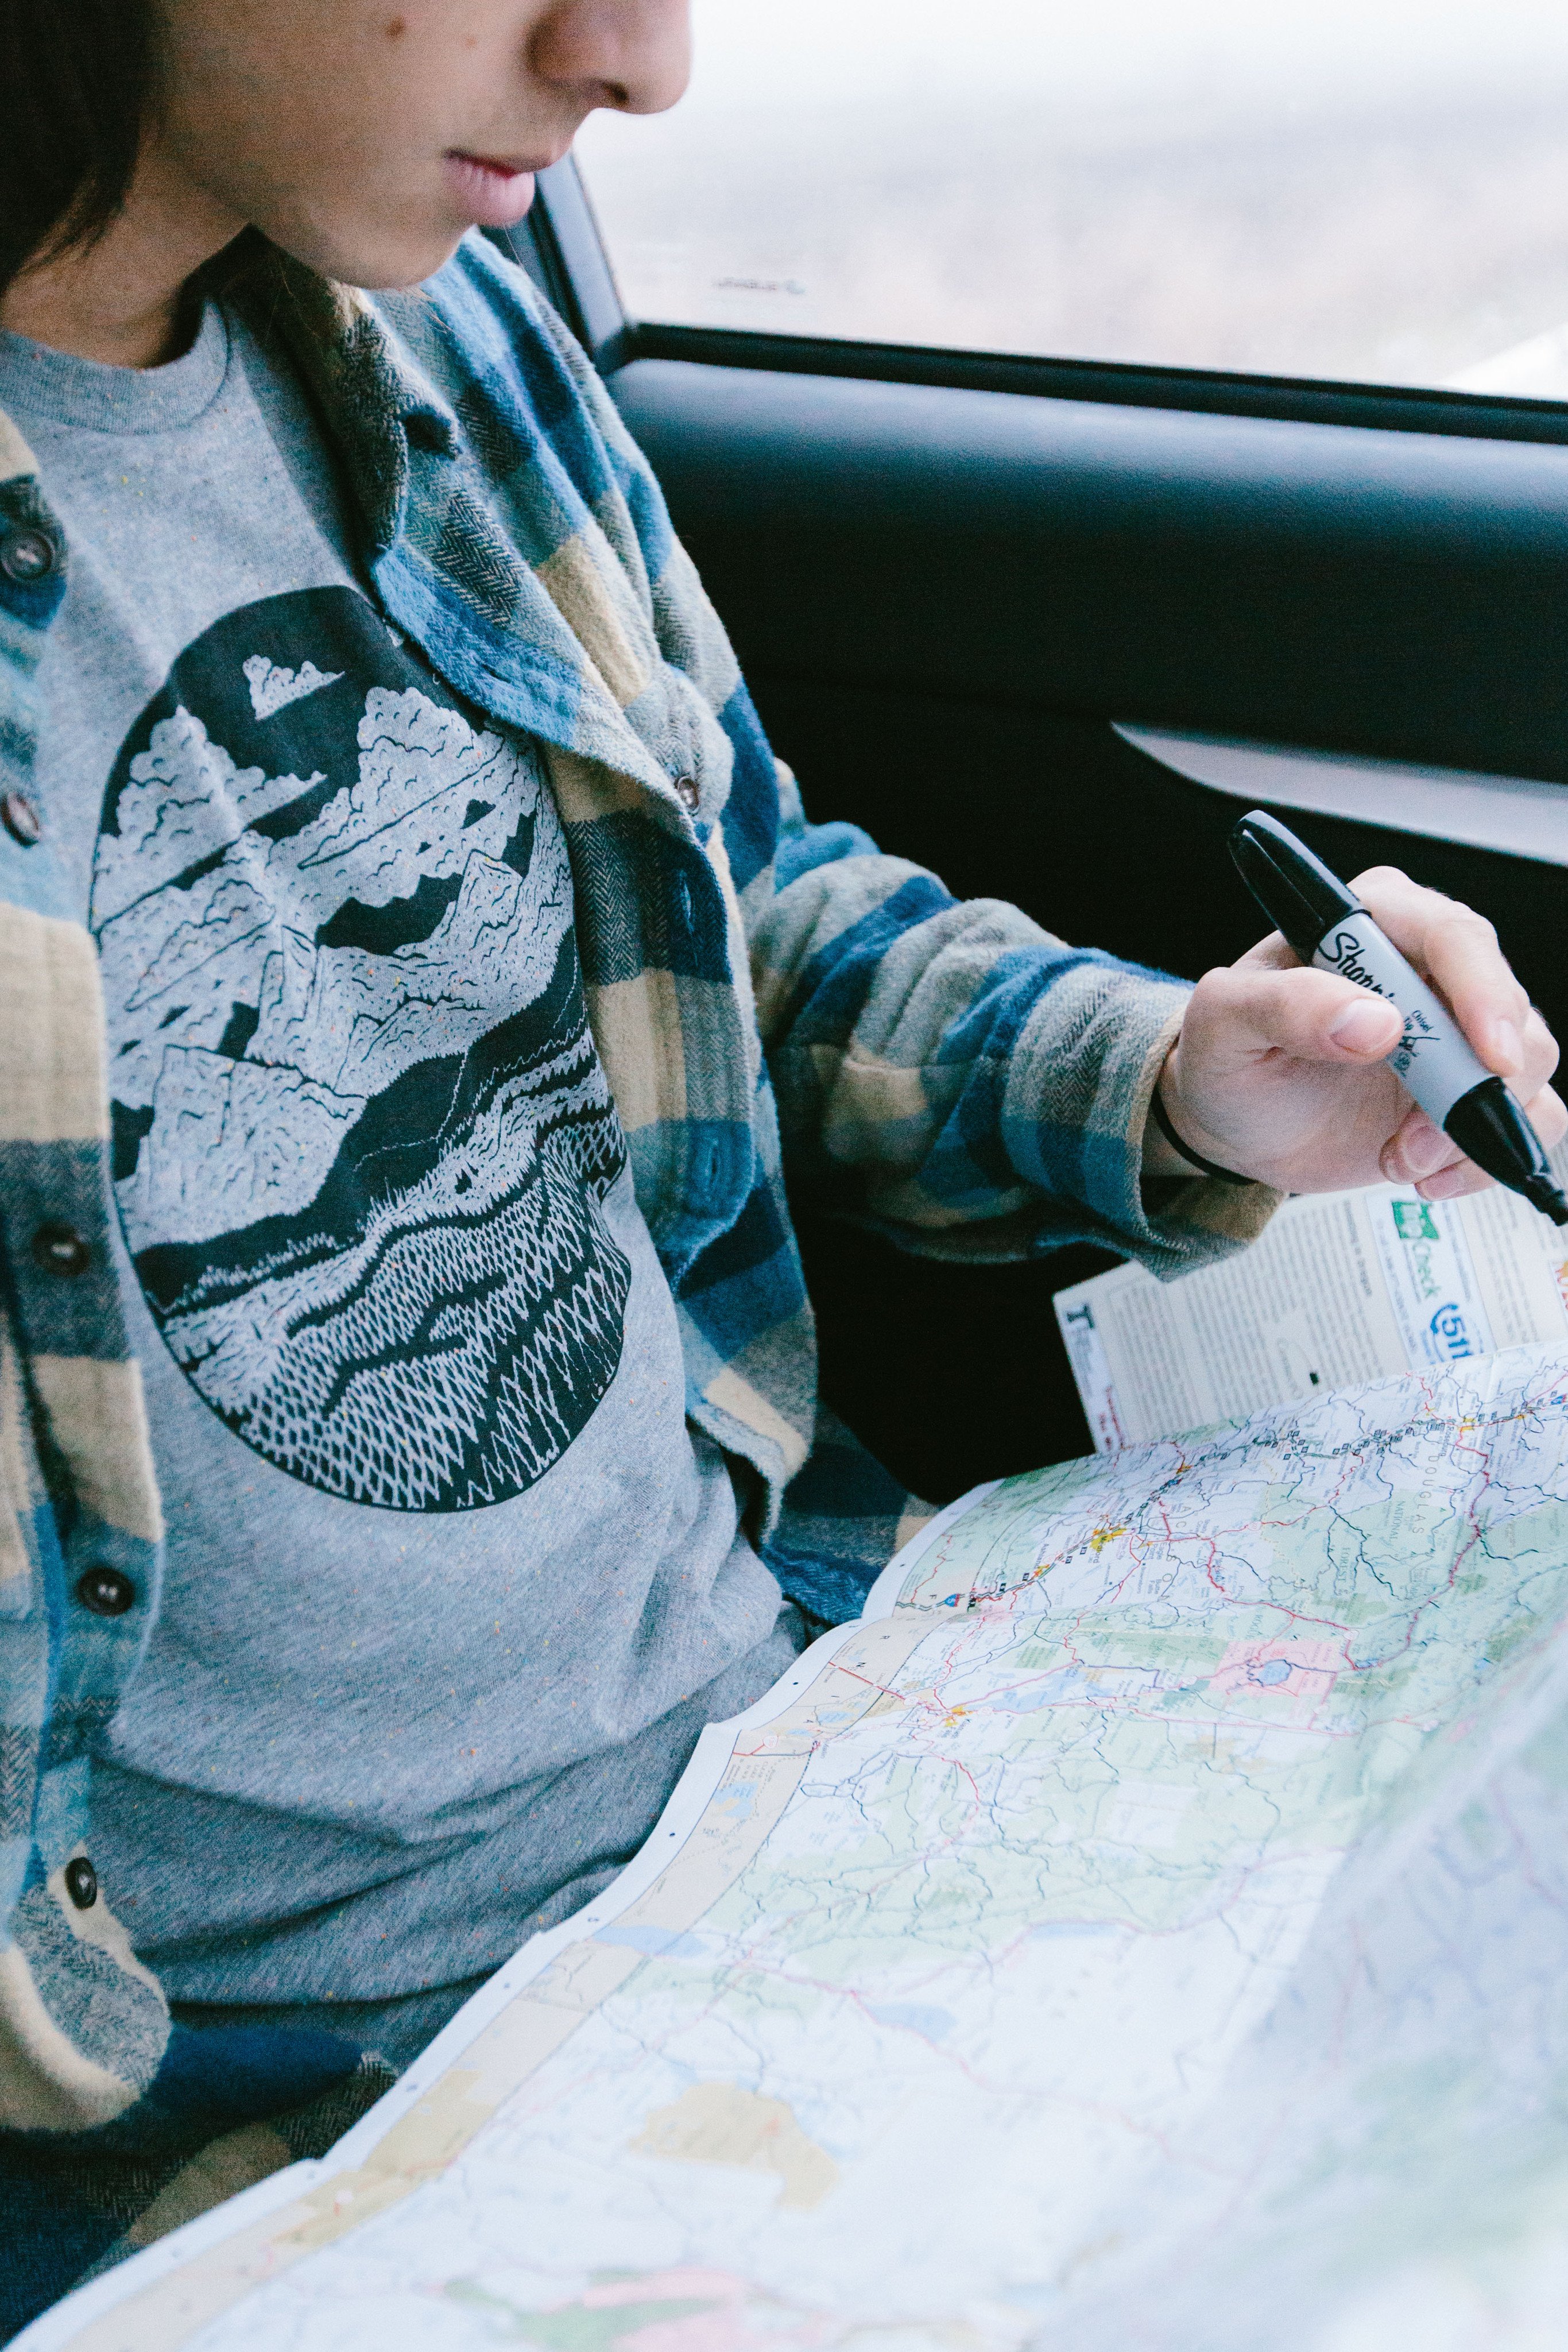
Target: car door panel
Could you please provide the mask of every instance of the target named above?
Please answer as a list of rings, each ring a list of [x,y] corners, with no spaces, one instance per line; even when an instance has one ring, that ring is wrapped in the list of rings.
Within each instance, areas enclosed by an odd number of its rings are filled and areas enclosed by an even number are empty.
[[[660,474],[678,520],[751,667],[775,674],[1053,709],[1568,782],[1568,667],[1563,660],[1568,572],[1568,449],[1274,420],[1116,408],[1103,404],[637,360],[615,374],[616,402]]]

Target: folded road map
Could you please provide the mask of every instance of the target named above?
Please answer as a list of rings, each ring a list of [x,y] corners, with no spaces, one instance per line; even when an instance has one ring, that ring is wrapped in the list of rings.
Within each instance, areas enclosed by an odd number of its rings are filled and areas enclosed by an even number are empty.
[[[1288,1200],[1251,1248],[1166,1283],[1132,1263],[1057,1294],[1055,1307],[1096,1450],[1104,1452],[1398,1372],[1489,1355],[1519,1345],[1568,1342],[1568,1234],[1511,1192],[1497,1188],[1453,1201],[1427,1202],[1409,1187],[1383,1186]],[[1556,1181],[1568,1186],[1568,1139],[1549,1156]]]
[[[1009,1480],[956,1505],[887,1571],[862,1620],[824,1637],[747,1716],[708,1731],[649,1844],[604,1896],[517,1955],[329,2158],[277,2175],[83,2289],[18,2339],[31,2352],[1009,2352],[1030,2343],[1068,2351],[1529,2352],[1563,2342],[1568,2266],[1568,1344],[1433,1368],[1185,1440],[1154,1444]]]

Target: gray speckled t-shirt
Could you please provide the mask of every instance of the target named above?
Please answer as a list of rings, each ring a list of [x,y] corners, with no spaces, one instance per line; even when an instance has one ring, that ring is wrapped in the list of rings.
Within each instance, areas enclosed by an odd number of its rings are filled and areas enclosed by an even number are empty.
[[[211,305],[185,357],[150,373],[105,368],[0,335],[0,399],[31,442],[69,545],[68,589],[41,672],[48,715],[39,803],[100,951],[106,994],[121,1267],[170,1528],[167,1587],[150,1655],[97,1763],[92,1849],[110,1899],[176,1999],[221,2005],[337,2003],[398,2055],[458,1998],[407,1999],[468,1981],[593,1893],[646,1835],[704,1723],[751,1702],[793,1654],[798,1623],[743,1537],[726,1458],[687,1426],[675,1311],[632,1192],[623,1139],[587,1024],[564,837],[537,749],[465,704],[383,620],[361,582],[328,453],[299,384],[223,306]]]

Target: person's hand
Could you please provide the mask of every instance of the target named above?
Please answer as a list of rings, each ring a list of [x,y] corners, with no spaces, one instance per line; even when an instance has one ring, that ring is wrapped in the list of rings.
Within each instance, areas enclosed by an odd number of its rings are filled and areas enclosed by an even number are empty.
[[[1388,1002],[1339,975],[1303,967],[1276,932],[1228,966],[1208,971],[1195,991],[1160,1081],[1162,1102],[1174,1129],[1197,1151],[1223,1168],[1295,1193],[1393,1181],[1416,1184],[1427,1198],[1446,1198],[1483,1189],[1490,1181],[1414,1103],[1385,1057],[1398,1040],[1400,1017]],[[1362,874],[1352,886],[1381,928],[1450,1006],[1482,1064],[1507,1081],[1548,1149],[1568,1129],[1568,1112],[1549,1082],[1558,1061],[1557,1045],[1504,960],[1491,925],[1473,911],[1384,866]],[[1150,1118],[1145,1157],[1145,1175],[1192,1174]]]

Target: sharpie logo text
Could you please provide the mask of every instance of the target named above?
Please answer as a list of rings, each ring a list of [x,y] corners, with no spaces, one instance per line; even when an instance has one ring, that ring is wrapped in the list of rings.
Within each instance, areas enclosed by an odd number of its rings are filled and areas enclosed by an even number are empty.
[[[1341,930],[1334,934],[1332,940],[1324,940],[1320,950],[1327,961],[1344,977],[1392,1001],[1392,992],[1383,985],[1361,960],[1362,942],[1353,930]]]

